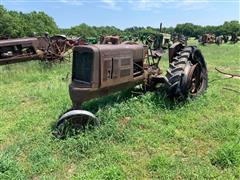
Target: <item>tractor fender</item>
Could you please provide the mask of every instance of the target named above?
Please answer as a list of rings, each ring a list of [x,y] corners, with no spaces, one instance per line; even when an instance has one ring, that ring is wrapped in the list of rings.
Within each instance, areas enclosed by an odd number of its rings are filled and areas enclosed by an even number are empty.
[[[172,44],[169,49],[169,62],[170,64],[173,60],[173,57],[175,57],[177,53],[178,52],[182,50],[185,46],[181,43],[179,42],[175,42],[177,43]]]
[[[193,49],[192,54],[192,60],[198,60],[205,69],[207,66],[206,62],[200,50],[200,48],[199,50],[196,46],[192,46]]]

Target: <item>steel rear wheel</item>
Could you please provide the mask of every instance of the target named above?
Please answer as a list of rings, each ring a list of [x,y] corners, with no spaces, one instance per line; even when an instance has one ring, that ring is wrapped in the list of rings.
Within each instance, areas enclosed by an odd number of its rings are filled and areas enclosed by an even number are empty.
[[[202,71],[201,67],[199,63],[196,64],[192,66],[188,77],[189,77],[189,80],[188,80],[190,84],[189,87],[189,93],[193,96],[197,94],[197,93],[200,89],[203,82]]]
[[[168,81],[167,86],[167,92],[168,96],[177,100],[184,100],[188,97],[194,97],[201,94],[207,89],[208,83],[208,77],[206,64],[204,59],[201,53],[197,48],[193,47],[186,47],[181,51],[174,57],[172,62],[170,63],[169,68],[167,71],[166,77]]]

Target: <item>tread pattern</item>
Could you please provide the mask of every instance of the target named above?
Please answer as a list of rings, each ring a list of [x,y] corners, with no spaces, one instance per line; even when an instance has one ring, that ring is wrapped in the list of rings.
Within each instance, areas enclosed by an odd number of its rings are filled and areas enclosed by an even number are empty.
[[[170,97],[179,98],[185,98],[187,92],[184,92],[181,86],[181,79],[184,74],[184,71],[186,67],[189,62],[190,56],[191,58],[192,48],[190,47],[185,47],[183,50],[178,53],[177,52],[177,56],[173,58],[173,62],[169,64],[169,68],[167,71],[166,77],[168,81],[167,90],[167,92]]]

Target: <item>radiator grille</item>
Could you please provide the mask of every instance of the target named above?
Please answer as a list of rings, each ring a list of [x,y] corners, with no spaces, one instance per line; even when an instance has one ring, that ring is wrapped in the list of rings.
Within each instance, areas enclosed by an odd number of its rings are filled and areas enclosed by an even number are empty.
[[[73,68],[72,77],[73,79],[82,81],[91,83],[92,78],[92,74],[93,58],[93,54],[89,52],[85,52],[81,53],[77,51],[75,51],[73,55],[73,65],[72,70]]]

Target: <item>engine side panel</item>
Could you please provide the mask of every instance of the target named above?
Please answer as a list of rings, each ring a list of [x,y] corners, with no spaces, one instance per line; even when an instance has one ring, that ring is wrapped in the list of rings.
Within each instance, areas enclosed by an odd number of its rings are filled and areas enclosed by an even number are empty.
[[[103,88],[109,86],[113,86],[119,84],[120,84],[133,80],[133,54],[130,50],[126,49],[122,49],[118,50],[114,50],[109,50],[111,51],[105,50],[101,51],[101,56],[100,54],[101,60],[101,88]]]

